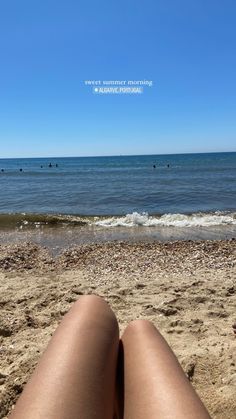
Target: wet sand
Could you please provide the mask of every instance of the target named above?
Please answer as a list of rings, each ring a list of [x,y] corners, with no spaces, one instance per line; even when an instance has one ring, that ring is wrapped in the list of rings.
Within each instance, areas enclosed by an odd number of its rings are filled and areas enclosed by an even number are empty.
[[[121,332],[130,320],[138,318],[145,318],[153,321],[163,334],[177,355],[188,377],[201,396],[213,419],[232,419],[236,417],[236,338],[233,332],[232,325],[236,320],[236,240],[223,240],[221,241],[182,241],[163,243],[132,243],[122,242],[82,245],[72,249],[66,250],[54,259],[47,249],[29,243],[17,245],[0,246],[0,418],[7,418],[36,363],[61,318],[80,295],[93,293],[104,296],[116,313],[119,320]]]
[[[10,244],[26,242],[33,242],[39,245],[48,247],[55,256],[62,252],[67,247],[97,243],[101,243],[123,241],[130,243],[143,242],[149,243],[158,241],[161,242],[196,240],[228,240],[236,237],[236,225],[229,224],[206,226],[188,226],[184,227],[170,226],[161,226],[149,227],[143,226],[123,227],[125,226],[109,227],[99,226],[87,224],[78,226],[66,224],[63,225],[59,224],[44,225],[39,223],[27,225],[21,219],[21,223],[18,227],[6,228],[2,228],[0,221],[0,244]]]

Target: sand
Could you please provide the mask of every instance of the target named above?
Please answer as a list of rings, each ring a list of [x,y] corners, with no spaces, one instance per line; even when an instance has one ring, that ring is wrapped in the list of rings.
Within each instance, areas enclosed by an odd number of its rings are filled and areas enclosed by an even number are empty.
[[[18,245],[0,246],[0,418],[7,418],[47,343],[60,320],[80,295],[93,293],[104,296],[116,313],[119,320],[121,332],[131,319],[144,318],[153,321],[165,337],[177,355],[188,377],[208,408],[213,419],[236,419],[236,339],[231,326],[236,320],[236,241],[192,241],[168,243],[111,243],[88,245],[66,250],[54,260],[47,249],[28,243]]]

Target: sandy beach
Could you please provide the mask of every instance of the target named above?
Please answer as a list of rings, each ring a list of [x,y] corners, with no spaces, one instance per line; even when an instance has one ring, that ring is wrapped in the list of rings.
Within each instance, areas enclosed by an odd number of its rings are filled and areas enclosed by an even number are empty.
[[[121,332],[129,321],[138,318],[144,318],[153,321],[162,333],[177,355],[189,379],[200,395],[214,419],[232,419],[236,417],[236,339],[232,330],[232,325],[236,320],[236,240],[224,240],[220,241],[189,241],[162,243],[125,243],[120,242],[85,245],[64,251],[54,259],[48,250],[31,243],[4,246],[0,246],[0,418],[7,418],[47,343],[60,320],[80,295],[93,293],[104,296],[114,310],[119,320]]]

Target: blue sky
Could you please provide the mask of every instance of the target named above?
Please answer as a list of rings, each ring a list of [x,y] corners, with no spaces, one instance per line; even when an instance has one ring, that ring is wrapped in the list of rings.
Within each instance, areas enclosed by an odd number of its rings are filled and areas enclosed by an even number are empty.
[[[152,0],[133,0],[116,2],[112,0],[75,0],[2,0],[0,7],[0,157],[73,156],[131,154],[151,154],[220,151],[236,151],[236,0]],[[153,80],[153,87],[144,89],[143,95],[128,94],[112,95],[93,94],[90,88],[84,84],[84,80]]]

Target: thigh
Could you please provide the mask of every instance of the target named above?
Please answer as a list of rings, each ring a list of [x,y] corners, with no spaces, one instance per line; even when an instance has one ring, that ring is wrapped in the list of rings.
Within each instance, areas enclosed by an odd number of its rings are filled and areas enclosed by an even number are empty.
[[[23,392],[10,418],[15,419],[76,419],[80,418],[87,419],[111,419],[113,414],[116,369],[119,337],[118,325],[114,314],[102,298],[95,296],[84,296],[77,301],[63,319],[53,336],[35,371]]]
[[[145,418],[152,419],[184,419],[188,418],[195,419],[209,419],[210,417],[200,399],[187,379],[174,354],[164,339],[154,326],[148,321],[137,320],[129,325],[126,329],[122,337],[122,351],[119,362],[124,371],[123,375],[123,395],[120,399],[121,413],[125,419],[141,419]],[[120,380],[119,387],[122,385]]]

